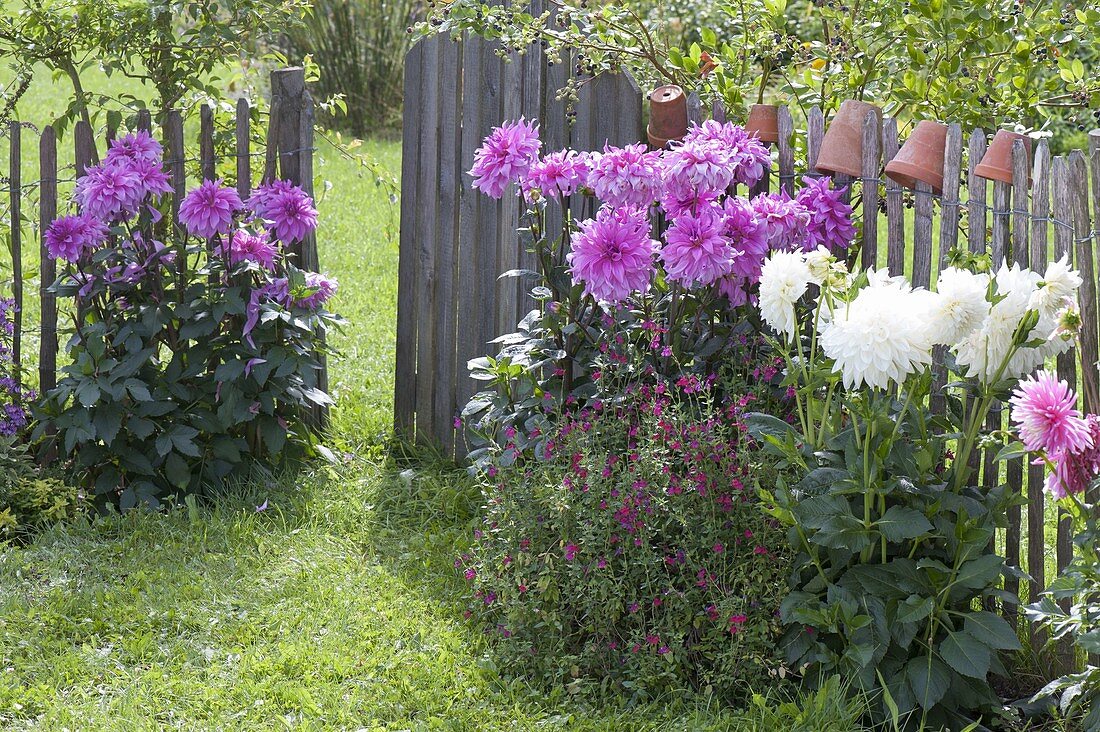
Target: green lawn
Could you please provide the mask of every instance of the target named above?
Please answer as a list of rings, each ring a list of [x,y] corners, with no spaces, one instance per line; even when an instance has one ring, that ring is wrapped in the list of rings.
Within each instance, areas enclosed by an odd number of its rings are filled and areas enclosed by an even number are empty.
[[[482,633],[464,620],[452,560],[468,538],[479,497],[465,475],[450,467],[394,458],[387,442],[392,397],[397,255],[397,209],[370,173],[322,143],[316,170],[333,185],[321,202],[320,255],[323,267],[342,282],[336,305],[351,323],[334,341],[344,356],[330,365],[336,400],[331,443],[345,457],[342,465],[277,476],[258,475],[208,505],[186,504],[162,514],[131,512],[53,528],[25,547],[0,546],[0,727],[7,729],[367,730],[578,729],[601,730],[792,729],[797,710],[783,713],[762,702],[752,712],[729,717],[713,702],[686,694],[634,709],[590,706],[499,679]],[[22,110],[25,122],[47,123],[63,101],[48,84],[33,88]],[[367,142],[365,152],[394,173],[399,169],[400,148],[393,142]],[[828,730],[828,723],[813,717],[802,722],[802,730]],[[840,714],[833,730],[852,730],[851,718]],[[819,705],[829,720],[836,720],[831,697]]]

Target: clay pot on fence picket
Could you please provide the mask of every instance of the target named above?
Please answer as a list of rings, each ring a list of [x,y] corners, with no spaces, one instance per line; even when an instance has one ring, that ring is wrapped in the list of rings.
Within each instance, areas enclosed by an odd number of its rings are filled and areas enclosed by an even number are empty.
[[[750,109],[745,129],[751,135],[755,135],[762,143],[777,143],[779,139],[778,118],[778,105],[754,104]]]
[[[1023,140],[1027,157],[1030,182],[1031,139],[1025,135],[1005,130],[1001,130],[996,133],[985,154],[975,169],[975,174],[986,179],[1008,183],[1013,183],[1013,173],[1012,150],[1014,141],[1018,139]]]
[[[918,182],[927,183],[937,195],[942,193],[944,180],[944,157],[948,127],[943,124],[925,119],[918,124],[893,159],[885,167],[886,175],[904,187],[915,190]]]
[[[882,110],[874,105],[855,100],[846,100],[841,105],[829,126],[823,139],[816,167],[818,172],[832,175],[840,173],[858,178],[862,173],[862,144],[863,126],[868,113],[874,112],[881,126]]]
[[[687,98],[682,88],[676,85],[666,85],[654,89],[649,98],[650,106],[650,118],[647,135],[651,146],[656,149],[664,148],[669,141],[681,139],[686,134],[689,124],[687,106]]]

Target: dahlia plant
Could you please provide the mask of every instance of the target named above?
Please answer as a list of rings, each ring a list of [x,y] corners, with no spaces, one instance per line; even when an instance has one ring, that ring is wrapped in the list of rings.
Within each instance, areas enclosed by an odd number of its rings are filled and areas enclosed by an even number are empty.
[[[475,377],[488,382],[490,388],[476,396],[462,411],[477,460],[487,460],[506,428],[520,431],[519,445],[541,452],[549,422],[567,400],[584,401],[604,393],[594,374],[599,345],[646,354],[655,377],[675,379],[686,373],[701,376],[713,373],[737,339],[750,332],[761,270],[768,253],[823,249],[843,255],[856,238],[850,208],[828,179],[810,180],[792,197],[783,192],[747,198],[736,193],[757,182],[772,165],[768,149],[737,125],[710,121],[692,127],[683,140],[664,150],[651,151],[642,143],[593,153],[563,150],[542,153],[537,127],[522,119],[493,130],[477,153],[470,173],[474,186],[489,196],[520,195],[524,205],[522,240],[536,255],[539,271],[506,273],[535,279],[531,293],[536,306],[513,333],[500,336],[500,354],[470,362]],[[549,231],[550,208],[561,207],[562,229]],[[603,337],[609,330],[618,334],[610,342]],[[543,437],[527,439],[537,430]]]
[[[1002,574],[1019,572],[994,552],[994,531],[1005,523],[1007,508],[1023,499],[1005,486],[982,490],[974,485],[979,446],[1004,437],[982,433],[994,403],[1008,401],[1016,380],[1072,346],[1080,277],[1062,259],[1040,273],[1008,263],[991,272],[988,258],[957,253],[933,290],[914,288],[904,279],[873,270],[853,274],[826,249],[810,252],[775,252],[763,264],[759,287],[759,310],[786,362],[785,380],[795,400],[794,424],[763,413],[747,418],[751,429],[795,476],[761,495],[771,514],[789,528],[788,538],[797,556],[791,591],[782,608],[788,660],[815,680],[840,672],[878,695],[883,716],[895,709],[933,728],[961,726],[963,715],[988,712],[999,703],[987,680],[989,673],[1004,673],[998,651],[1019,649],[1016,633],[1000,616],[980,609],[983,600],[1017,601],[997,589]],[[1078,425],[1056,432],[1044,427],[1037,407],[1023,430],[1030,449],[1042,433],[1063,449],[1077,449],[1087,442],[1087,431]],[[1055,390],[1041,380],[1042,398],[1053,408],[1061,408]],[[935,373],[933,353],[942,348],[946,373]],[[997,455],[999,460],[1021,455],[1015,445]],[[932,396],[941,398],[944,409],[932,411]]]
[[[1100,479],[1100,416],[1093,414],[1083,416],[1077,408],[1077,396],[1067,383],[1048,372],[1041,372],[1035,377],[1022,380],[1013,395],[1011,416],[1023,449],[1037,452],[1039,461],[1048,467],[1046,490],[1071,517],[1077,530],[1072,561],[1044,591],[1039,601],[1025,608],[1029,618],[1049,630],[1049,647],[1053,649],[1069,640],[1091,661],[1082,671],[1069,674],[1053,681],[1037,693],[1032,701],[1058,705],[1064,717],[1082,716],[1081,729],[1092,730],[1100,727],[1100,668],[1094,662],[1100,652],[1100,506],[1096,498],[1096,488]]]
[[[164,215],[170,208],[171,183],[162,165],[160,144],[142,131],[114,141],[102,163],[88,169],[75,188],[77,212],[58,218],[45,233],[47,255],[65,264],[51,290],[74,304],[74,333],[67,346],[69,360],[58,383],[39,403],[37,434],[51,451],[69,459],[78,475],[101,496],[127,507],[141,502],[154,504],[167,493],[197,490],[219,482],[254,459],[278,459],[288,444],[307,446],[314,440],[300,417],[301,410],[332,401],[317,385],[326,329],[340,320],[324,308],[337,283],[319,274],[299,270],[283,248],[313,231],[318,215],[308,194],[285,180],[262,185],[247,202],[220,181],[204,181],[179,202],[179,227],[169,227]]]

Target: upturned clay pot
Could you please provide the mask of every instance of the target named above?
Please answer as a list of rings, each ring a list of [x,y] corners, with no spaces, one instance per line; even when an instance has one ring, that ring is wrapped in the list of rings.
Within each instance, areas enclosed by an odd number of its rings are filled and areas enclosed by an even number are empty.
[[[986,179],[1008,183],[1013,183],[1012,149],[1014,141],[1018,139],[1023,140],[1027,155],[1029,176],[1030,181],[1031,139],[1025,135],[1004,130],[1000,130],[996,133],[985,154],[975,169],[975,174]]]
[[[748,133],[756,136],[761,142],[772,143],[777,143],[779,139],[778,120],[778,105],[755,104],[750,109],[747,122],[745,128]]]
[[[918,124],[893,159],[885,168],[886,175],[904,187],[915,190],[918,182],[926,183],[938,194],[942,193],[944,178],[944,159],[946,140],[948,129],[946,125],[925,119]]]
[[[670,140],[679,140],[686,134],[689,125],[686,96],[682,88],[676,85],[666,85],[654,89],[650,96],[650,121],[646,132],[652,148],[663,148]]]
[[[862,133],[863,125],[868,113],[874,112],[881,125],[882,110],[874,105],[855,100],[846,100],[841,105],[824,136],[816,167],[817,171],[827,174],[844,174],[858,178],[862,173]]]

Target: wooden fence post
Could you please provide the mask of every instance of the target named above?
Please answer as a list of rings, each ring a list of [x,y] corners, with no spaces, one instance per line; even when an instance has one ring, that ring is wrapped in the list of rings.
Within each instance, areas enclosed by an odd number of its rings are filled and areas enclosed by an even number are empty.
[[[271,77],[272,103],[272,123],[278,133],[273,135],[278,151],[279,170],[281,177],[299,186],[312,197],[313,190],[314,104],[306,86],[304,68],[292,67],[273,71]],[[297,266],[310,271],[320,271],[316,234],[311,233],[289,248]],[[317,387],[323,391],[328,392],[328,374],[327,361],[323,354],[319,354],[320,369],[317,375]],[[314,427],[325,427],[328,422],[328,407],[317,407],[312,410],[311,422]]]
[[[10,209],[10,244],[12,260],[13,296],[15,307],[13,318],[12,347],[13,375],[18,383],[22,383],[22,360],[21,355],[23,292],[21,225],[21,202],[22,194],[21,171],[21,123],[13,120],[9,126],[10,159],[9,163]]]
[[[41,184],[39,199],[41,333],[39,351],[39,391],[42,395],[56,386],[57,330],[57,314],[56,297],[49,289],[56,279],[56,261],[49,256],[46,246],[45,233],[56,217],[57,207],[57,166],[56,135],[52,126],[46,126],[42,133],[39,146],[40,178]]]

